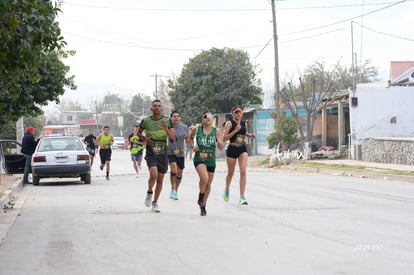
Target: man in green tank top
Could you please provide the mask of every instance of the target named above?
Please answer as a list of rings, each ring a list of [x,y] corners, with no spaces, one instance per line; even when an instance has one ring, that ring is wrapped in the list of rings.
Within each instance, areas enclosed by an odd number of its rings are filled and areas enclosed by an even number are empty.
[[[167,139],[176,140],[176,138],[169,117],[162,115],[163,107],[161,101],[157,99],[152,102],[151,110],[153,114],[150,116],[143,119],[140,124],[140,128],[138,130],[138,136],[145,140],[146,148],[146,154],[145,158],[149,172],[148,188],[145,201],[145,205],[149,208],[152,204],[152,212],[159,213],[158,203],[158,199],[162,190],[163,178],[168,169],[167,143]],[[155,193],[153,199],[153,190],[155,184]],[[142,134],[145,130],[145,135]]]
[[[109,126],[104,126],[103,131],[96,139],[96,143],[99,147],[99,152],[101,163],[100,168],[102,171],[105,166],[106,168],[106,180],[109,180],[110,164],[111,158],[111,154],[112,152],[111,147],[113,143],[113,137],[109,132]]]

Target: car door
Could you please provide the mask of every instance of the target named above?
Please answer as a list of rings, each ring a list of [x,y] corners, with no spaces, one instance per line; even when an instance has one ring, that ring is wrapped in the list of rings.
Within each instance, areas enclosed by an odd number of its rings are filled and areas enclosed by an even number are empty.
[[[7,174],[23,174],[25,165],[25,158],[21,151],[21,145],[19,142],[12,140],[0,140],[0,151],[1,165],[4,170]]]

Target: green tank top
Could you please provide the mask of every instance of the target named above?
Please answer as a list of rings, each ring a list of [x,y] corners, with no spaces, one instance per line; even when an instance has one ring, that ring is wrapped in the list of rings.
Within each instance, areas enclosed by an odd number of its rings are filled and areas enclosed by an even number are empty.
[[[110,149],[110,145],[111,139],[112,139],[111,134],[105,135],[103,134],[100,138],[99,142],[100,144],[101,149]]]
[[[169,117],[163,116],[157,120],[153,120],[151,116],[144,118],[141,122],[140,127],[145,129],[145,135],[151,138],[151,143],[147,143],[146,146],[147,154],[166,154],[167,150],[167,140],[168,136],[166,131],[162,130],[160,126],[161,124],[161,120],[164,120],[168,126],[168,129],[172,127]]]
[[[131,154],[136,154],[143,149],[143,146],[139,144],[133,143],[133,141],[139,141],[139,137],[135,135],[133,135],[130,139],[131,144],[131,148],[130,150]]]
[[[212,130],[211,133],[207,134],[207,135],[203,133],[204,126],[200,125],[197,130],[196,137],[196,144],[200,151],[196,153],[194,158],[194,162],[201,162],[207,165],[208,166],[216,166],[216,132],[216,128],[212,126]]]

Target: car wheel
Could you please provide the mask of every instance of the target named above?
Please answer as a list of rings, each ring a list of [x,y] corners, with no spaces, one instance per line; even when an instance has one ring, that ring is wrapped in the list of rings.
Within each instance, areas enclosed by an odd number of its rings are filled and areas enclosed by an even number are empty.
[[[32,175],[34,176],[32,176],[33,184],[34,185],[38,186],[40,181],[40,178],[37,176]]]
[[[84,176],[83,174],[83,179],[85,183],[86,184],[90,184],[91,182],[91,175],[89,174],[85,174]]]

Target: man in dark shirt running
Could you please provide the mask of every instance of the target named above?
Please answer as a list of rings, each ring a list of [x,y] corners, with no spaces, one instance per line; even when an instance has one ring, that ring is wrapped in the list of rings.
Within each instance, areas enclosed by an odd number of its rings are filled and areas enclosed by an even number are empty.
[[[90,157],[90,164],[92,167],[94,158],[95,157],[96,145],[95,146],[96,137],[94,134],[92,129],[89,129],[89,135],[84,138],[84,142],[86,145],[86,149],[89,153]]]

